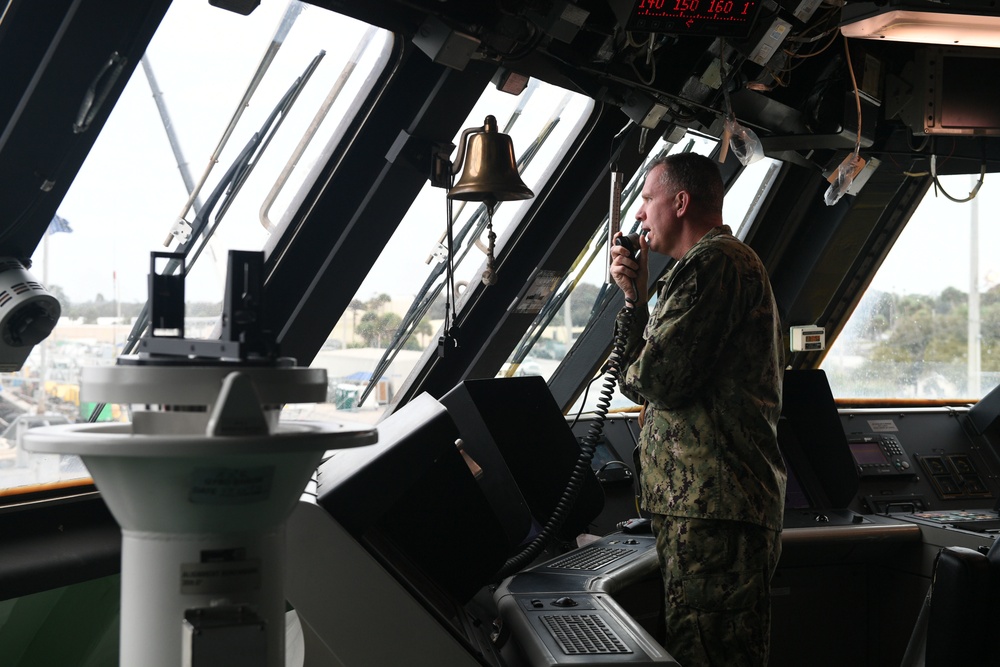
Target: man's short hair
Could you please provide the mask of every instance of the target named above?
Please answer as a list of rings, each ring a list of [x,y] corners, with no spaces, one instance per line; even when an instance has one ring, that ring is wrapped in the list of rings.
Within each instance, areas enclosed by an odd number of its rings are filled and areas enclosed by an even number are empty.
[[[658,158],[649,165],[647,172],[660,165],[665,167],[660,176],[660,185],[687,191],[698,206],[709,211],[721,212],[724,195],[724,188],[718,164],[706,156],[690,152],[672,154]]]

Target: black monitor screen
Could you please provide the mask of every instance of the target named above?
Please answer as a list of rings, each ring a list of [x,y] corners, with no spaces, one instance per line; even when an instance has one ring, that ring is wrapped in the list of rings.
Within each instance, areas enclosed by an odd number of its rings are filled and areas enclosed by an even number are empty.
[[[846,508],[854,498],[859,485],[858,468],[851,455],[833,394],[824,371],[820,369],[787,369],[784,375],[782,402],[782,416],[778,427],[779,444],[786,459],[794,467],[803,489],[807,491],[816,509]]]
[[[385,566],[446,617],[452,603],[464,604],[500,570],[510,553],[503,529],[456,445],[458,430],[444,407],[429,395],[423,393],[378,424],[378,444],[340,451],[318,468],[317,501]]]
[[[785,498],[785,509],[807,509],[811,507],[811,503],[809,497],[803,488],[794,468],[786,463],[787,479]]]
[[[997,72],[1000,61],[993,49],[947,46],[926,49],[925,107],[924,130],[926,134],[993,136],[1000,135],[1000,77]]]
[[[530,518],[544,526],[558,506],[563,506],[562,499],[576,467],[580,453],[580,445],[543,378],[539,376],[475,379],[462,382],[441,398],[458,426],[467,452],[482,465],[484,471],[480,480],[499,516],[523,519],[517,526],[507,526],[515,544],[523,537]],[[568,508],[560,533],[570,539],[587,529],[604,508],[604,491],[592,469],[588,467],[577,484],[579,490],[575,502]]]

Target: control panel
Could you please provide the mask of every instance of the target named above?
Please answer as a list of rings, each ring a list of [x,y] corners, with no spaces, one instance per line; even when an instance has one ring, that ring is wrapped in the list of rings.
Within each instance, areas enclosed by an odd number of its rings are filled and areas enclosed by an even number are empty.
[[[943,500],[971,498],[991,498],[992,494],[984,479],[975,465],[971,456],[963,452],[939,455],[918,455],[920,464],[939,498]]]
[[[852,433],[848,438],[849,449],[858,467],[860,477],[913,475],[917,472],[896,436],[891,434],[881,433]]]

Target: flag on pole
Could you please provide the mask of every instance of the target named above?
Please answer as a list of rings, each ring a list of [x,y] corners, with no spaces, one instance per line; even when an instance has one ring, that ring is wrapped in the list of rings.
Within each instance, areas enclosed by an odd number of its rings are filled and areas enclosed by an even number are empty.
[[[67,220],[58,215],[54,215],[48,227],[48,233],[52,234],[60,232],[65,232],[70,233],[72,230]]]

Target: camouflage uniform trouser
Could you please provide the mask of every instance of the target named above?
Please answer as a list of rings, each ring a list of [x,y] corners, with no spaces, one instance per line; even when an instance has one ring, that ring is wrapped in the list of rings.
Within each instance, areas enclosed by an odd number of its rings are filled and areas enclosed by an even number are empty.
[[[666,648],[683,667],[725,666],[730,667],[762,667],[768,663],[770,620],[770,579],[779,558],[781,546],[779,533],[759,526],[738,522],[653,515],[652,523],[660,566],[665,588]]]

